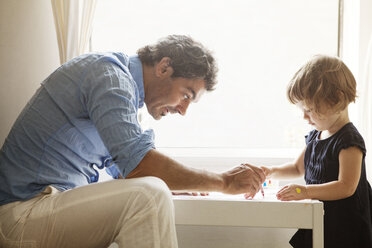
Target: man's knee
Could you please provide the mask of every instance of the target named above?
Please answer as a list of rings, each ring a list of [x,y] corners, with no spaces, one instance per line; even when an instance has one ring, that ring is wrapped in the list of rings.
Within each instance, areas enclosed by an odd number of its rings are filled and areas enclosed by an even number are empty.
[[[156,205],[163,204],[169,205],[173,205],[173,202],[171,193],[166,183],[162,180],[160,178],[149,176],[150,177],[146,177],[131,179],[127,180],[131,180],[132,192],[140,195],[136,196],[141,198],[143,197],[148,198],[150,198],[145,201],[148,202],[149,200],[157,202],[156,203]]]
[[[145,177],[141,179],[142,186],[149,194],[155,198],[162,199],[162,200],[166,199],[167,201],[171,200],[171,193],[168,187],[164,181],[159,178],[155,177]]]

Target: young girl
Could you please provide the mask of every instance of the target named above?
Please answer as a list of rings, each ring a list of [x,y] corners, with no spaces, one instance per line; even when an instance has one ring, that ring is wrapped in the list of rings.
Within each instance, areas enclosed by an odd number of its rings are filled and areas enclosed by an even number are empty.
[[[349,119],[348,112],[348,104],[355,101],[356,93],[356,82],[351,72],[341,60],[335,57],[323,56],[315,56],[299,70],[289,84],[287,90],[287,95],[290,102],[297,105],[303,113],[303,118],[311,124],[315,129],[306,136],[306,147],[295,162],[277,167],[262,167],[267,177],[280,179],[300,176],[304,176],[307,185],[288,184],[278,191],[277,198],[284,201],[308,199],[318,199],[324,203],[324,248],[336,247],[355,248],[359,247],[372,248],[372,192],[371,187],[366,178],[365,162],[366,150],[363,138]],[[294,247],[312,247],[312,231],[305,229],[301,229],[290,239],[290,244]]]

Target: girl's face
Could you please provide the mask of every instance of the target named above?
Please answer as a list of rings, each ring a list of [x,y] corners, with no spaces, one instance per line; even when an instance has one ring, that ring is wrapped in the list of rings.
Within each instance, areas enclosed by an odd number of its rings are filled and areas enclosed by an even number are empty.
[[[321,105],[320,113],[316,113],[311,106],[306,106],[302,100],[296,104],[303,112],[303,118],[318,131],[328,131],[330,135],[336,132],[344,125],[349,122],[347,111],[347,107],[345,110],[336,112],[330,108],[325,105]]]

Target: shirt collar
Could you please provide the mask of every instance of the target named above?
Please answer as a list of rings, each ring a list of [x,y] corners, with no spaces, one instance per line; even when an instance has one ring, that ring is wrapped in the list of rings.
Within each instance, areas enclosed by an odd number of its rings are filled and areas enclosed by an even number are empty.
[[[137,54],[129,57],[129,70],[133,78],[137,85],[139,92],[139,108],[143,107],[144,103],[144,92],[143,73],[142,64]]]

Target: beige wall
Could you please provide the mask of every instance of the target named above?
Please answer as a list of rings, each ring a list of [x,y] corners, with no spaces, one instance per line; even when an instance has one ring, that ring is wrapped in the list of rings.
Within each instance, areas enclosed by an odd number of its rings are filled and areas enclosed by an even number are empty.
[[[39,86],[41,81],[45,78],[55,69],[59,66],[59,59],[57,41],[54,26],[54,22],[50,0],[0,0],[0,146],[2,145],[12,125],[20,112],[35,91]]]

